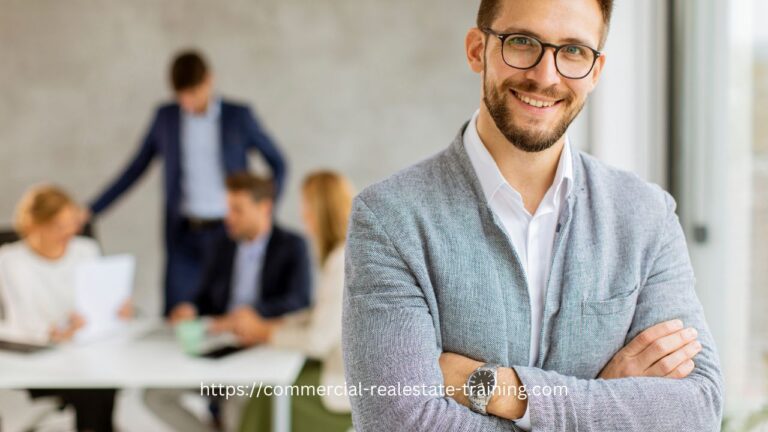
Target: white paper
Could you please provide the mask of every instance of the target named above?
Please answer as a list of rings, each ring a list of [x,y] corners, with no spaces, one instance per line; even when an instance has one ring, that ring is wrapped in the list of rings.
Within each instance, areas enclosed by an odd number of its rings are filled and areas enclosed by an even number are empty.
[[[116,255],[107,257],[101,257],[82,263],[77,267],[75,275],[75,309],[85,319],[85,326],[75,334],[75,342],[88,342],[105,337],[121,327],[122,323],[118,316],[119,309],[131,296],[135,266],[135,258],[130,255]]]

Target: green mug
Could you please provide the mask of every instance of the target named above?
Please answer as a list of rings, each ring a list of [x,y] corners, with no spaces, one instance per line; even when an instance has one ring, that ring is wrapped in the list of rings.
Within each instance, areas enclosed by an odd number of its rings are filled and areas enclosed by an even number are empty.
[[[207,332],[207,326],[201,319],[182,321],[175,325],[175,334],[177,339],[180,343],[185,353],[189,355],[199,355]]]

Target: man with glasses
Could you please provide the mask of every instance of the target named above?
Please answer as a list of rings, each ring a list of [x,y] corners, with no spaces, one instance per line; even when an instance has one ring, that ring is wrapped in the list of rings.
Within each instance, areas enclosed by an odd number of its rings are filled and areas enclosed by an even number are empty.
[[[718,430],[722,409],[722,378],[715,348],[694,289],[694,277],[672,196],[634,175],[611,168],[571,148],[566,131],[596,85],[607,58],[601,51],[607,34],[613,2],[609,0],[481,0],[476,27],[467,33],[465,44],[469,66],[481,76],[482,103],[448,149],[363,191],[355,200],[348,236],[343,336],[347,385],[355,387],[351,399],[357,430],[451,430],[484,431],[529,430],[631,431],[660,430]]]

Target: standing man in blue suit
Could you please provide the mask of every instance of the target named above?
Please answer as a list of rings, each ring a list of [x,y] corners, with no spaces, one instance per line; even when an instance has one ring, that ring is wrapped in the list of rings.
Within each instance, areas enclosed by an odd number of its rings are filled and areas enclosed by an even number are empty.
[[[188,51],[178,55],[172,63],[170,77],[177,101],[162,106],[158,109],[140,148],[122,172],[90,205],[92,214],[97,215],[104,211],[141,177],[155,157],[161,156],[164,162],[166,267],[165,272],[165,315],[177,304],[194,299],[202,267],[213,241],[224,233],[223,220],[226,213],[226,194],[225,179],[230,174],[248,170],[248,151],[257,150],[271,168],[278,193],[283,185],[286,169],[283,157],[271,139],[263,130],[249,107],[222,99],[213,93],[213,77],[203,57],[198,52]]]

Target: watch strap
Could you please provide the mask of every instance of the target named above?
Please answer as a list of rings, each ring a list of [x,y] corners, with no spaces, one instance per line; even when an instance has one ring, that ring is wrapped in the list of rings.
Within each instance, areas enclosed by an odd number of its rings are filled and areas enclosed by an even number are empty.
[[[474,397],[471,393],[467,395],[470,405],[470,409],[475,412],[485,415],[487,415],[487,406],[497,386],[497,370],[499,365],[491,363],[486,363],[476,369],[470,376],[467,381],[467,386],[473,375],[481,371],[492,371],[494,378],[494,383],[489,393],[483,398]]]

